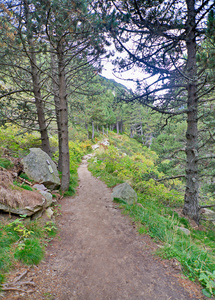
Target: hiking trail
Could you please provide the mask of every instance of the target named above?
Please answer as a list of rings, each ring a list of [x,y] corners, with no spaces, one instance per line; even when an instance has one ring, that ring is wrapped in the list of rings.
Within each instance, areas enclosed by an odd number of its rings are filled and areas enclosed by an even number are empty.
[[[35,282],[35,287],[29,286],[29,294],[18,291],[5,292],[2,299],[61,300],[167,300],[181,300],[202,299],[199,287],[186,279],[182,279],[181,271],[175,269],[170,261],[165,261],[152,254],[158,246],[147,235],[139,235],[134,225],[128,216],[123,215],[111,198],[111,190],[102,182],[91,175],[87,168],[87,162],[84,158],[78,170],[79,178],[79,185],[75,198],[68,197],[61,200],[61,215],[57,217],[59,232],[48,246],[45,258],[38,267],[30,268],[24,280]],[[16,276],[25,269],[13,271]]]

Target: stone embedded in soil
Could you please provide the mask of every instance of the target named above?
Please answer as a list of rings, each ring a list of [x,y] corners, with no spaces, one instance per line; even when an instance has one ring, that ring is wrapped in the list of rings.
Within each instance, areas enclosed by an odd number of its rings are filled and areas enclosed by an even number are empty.
[[[120,199],[127,202],[128,204],[132,204],[136,202],[137,200],[137,195],[133,188],[126,182],[115,187],[113,190],[112,196],[113,200],[116,199]]]

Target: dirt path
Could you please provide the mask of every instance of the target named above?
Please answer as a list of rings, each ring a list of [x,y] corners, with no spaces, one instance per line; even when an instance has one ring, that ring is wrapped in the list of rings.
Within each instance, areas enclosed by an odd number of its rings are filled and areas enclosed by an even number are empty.
[[[157,257],[151,254],[155,246],[149,237],[138,235],[129,218],[120,214],[120,210],[115,208],[115,204],[111,201],[111,190],[107,188],[105,184],[93,177],[87,169],[87,162],[83,161],[79,169],[80,184],[75,198],[67,198],[62,201],[62,214],[59,218],[60,233],[48,247],[45,260],[37,267],[31,268],[25,280],[33,279],[37,286],[29,294],[17,292],[7,293],[3,299],[23,299],[90,300],[122,300],[126,299],[133,300],[139,299],[143,300],[192,299],[201,299],[197,294],[193,295],[193,284],[180,278],[180,273],[173,268],[170,263],[162,261]]]

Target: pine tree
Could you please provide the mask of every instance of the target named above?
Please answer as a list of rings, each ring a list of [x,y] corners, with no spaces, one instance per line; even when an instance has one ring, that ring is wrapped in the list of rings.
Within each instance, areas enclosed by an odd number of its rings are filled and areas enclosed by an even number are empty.
[[[33,1],[35,6],[35,10],[40,12],[40,18],[44,26],[44,30],[41,34],[45,41],[49,43],[53,58],[51,58],[52,71],[50,72],[52,79],[58,87],[56,92],[56,87],[53,88],[54,94],[58,127],[59,145],[59,168],[62,172],[62,180],[61,189],[64,191],[68,190],[70,178],[70,161],[68,141],[68,100],[69,86],[73,78],[79,71],[85,69],[87,64],[95,62],[98,57],[102,53],[99,34],[96,34],[96,27],[94,27],[94,18],[89,9],[88,1],[84,0],[80,1],[72,1],[55,0],[50,2],[48,1]]]
[[[51,155],[48,133],[44,105],[44,101],[41,90],[42,81],[40,65],[38,62],[38,53],[42,53],[37,41],[38,36],[34,31],[34,25],[35,11],[29,9],[30,1],[24,0],[26,1],[6,1],[2,6],[2,19],[8,24],[8,28],[10,28],[10,38],[6,38],[8,34],[6,27],[3,39],[5,42],[5,46],[2,52],[4,59],[3,66],[4,64],[3,74],[7,75],[7,81],[11,82],[13,86],[13,90],[11,91],[11,95],[15,96],[13,107],[16,105],[15,102],[19,102],[16,109],[21,108],[21,114],[18,118],[29,119],[34,121],[32,125],[34,125],[35,121],[34,117],[24,116],[22,106],[25,112],[27,108],[32,108],[29,100],[23,101],[18,94],[29,93],[33,93],[35,101],[37,117],[37,122],[41,136],[42,148],[47,154]],[[16,118],[7,118],[11,121],[20,123],[16,114]],[[28,113],[34,113],[33,110],[28,109]],[[30,127],[31,122],[27,121],[28,127]],[[8,93],[1,95],[4,96],[8,96]]]
[[[117,51],[126,53],[128,56],[118,57],[118,65],[121,70],[128,70],[133,67],[142,69],[146,75],[142,80],[138,78],[139,94],[126,101],[138,101],[144,105],[169,116],[171,115],[186,114],[187,125],[186,136],[186,186],[183,213],[192,217],[198,224],[199,220],[199,206],[198,145],[198,108],[201,101],[201,96],[204,91],[204,86],[205,78],[204,73],[199,72],[197,61],[197,48],[199,41],[199,37],[204,36],[203,19],[213,7],[215,2],[205,0],[200,3],[195,0],[171,1],[159,1],[155,0],[151,1],[111,1],[100,1],[98,10],[105,26],[115,44]],[[145,78],[151,76],[152,83]]]

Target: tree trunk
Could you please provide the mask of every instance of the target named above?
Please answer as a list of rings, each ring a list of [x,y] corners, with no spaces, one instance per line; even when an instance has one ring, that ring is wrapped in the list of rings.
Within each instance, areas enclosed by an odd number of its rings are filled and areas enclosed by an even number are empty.
[[[88,123],[85,123],[85,128],[87,131],[87,139],[89,139],[89,132],[88,127]]]
[[[197,86],[197,81],[196,83],[197,75],[196,52],[195,25],[195,0],[186,0],[188,10],[187,31],[187,38],[186,42],[187,50],[187,72],[189,80],[187,88],[188,94],[187,109],[188,107],[187,120],[186,143],[186,156],[187,160],[186,167],[186,185],[184,203],[183,213],[189,216],[193,219],[198,223],[199,221],[199,213],[198,190],[198,129],[197,125],[198,121],[198,109]]]
[[[119,134],[119,121],[117,121],[116,124],[117,134]]]
[[[37,63],[35,51],[34,44],[31,37],[32,33],[31,32],[31,27],[29,21],[29,5],[27,0],[24,0],[24,9],[26,21],[27,35],[27,39],[29,47],[29,54],[25,47],[25,51],[30,59],[31,71],[32,80],[33,84],[33,90],[35,101],[37,112],[38,121],[40,134],[41,135],[42,149],[44,151],[50,156],[51,156],[51,151],[48,134],[45,115],[44,111],[44,107],[43,100],[41,95],[41,91],[40,80],[39,70],[37,67]]]
[[[104,125],[102,125],[102,133],[104,136]]]
[[[41,95],[39,82],[38,71],[33,61],[33,63],[31,67],[32,73],[33,89],[37,111],[38,121],[39,125],[39,129],[41,136],[42,146],[42,150],[46,152],[50,157],[51,155],[51,151],[48,134],[45,116],[44,109],[43,101]],[[31,55],[32,60],[35,55]]]
[[[123,122],[121,118],[121,121],[119,123],[119,128],[121,135],[123,131]]]
[[[106,128],[107,135],[108,137],[108,124]]]
[[[92,120],[92,139],[94,139],[94,122]]]
[[[151,132],[147,141],[147,145],[148,143],[149,148],[151,148],[151,143],[152,145],[153,136]]]
[[[60,104],[58,88],[58,80],[55,55],[54,54],[53,49],[51,49],[51,59],[52,77],[52,86],[53,90],[55,107],[56,119],[58,135],[58,147],[59,151],[58,166],[58,171],[62,172],[62,147],[61,142],[62,144],[60,125]]]
[[[130,138],[133,138],[133,129],[134,128],[130,127]]]
[[[70,158],[69,154],[68,135],[68,106],[67,99],[66,86],[65,65],[64,61],[63,48],[61,43],[60,43],[57,50],[58,64],[59,87],[59,103],[60,105],[59,110],[60,132],[61,145],[62,165],[62,176],[61,189],[63,192],[67,190],[68,190],[69,186],[70,178]]]
[[[142,123],[140,123],[140,136],[143,136],[143,132]]]

